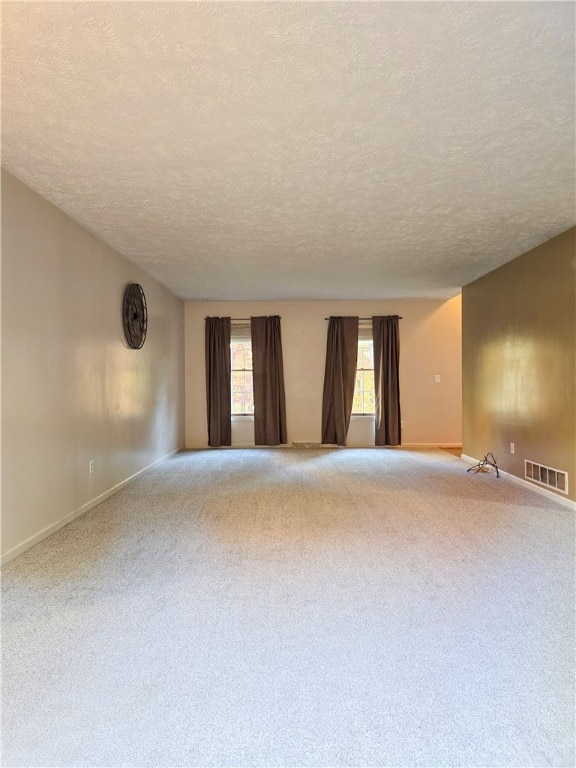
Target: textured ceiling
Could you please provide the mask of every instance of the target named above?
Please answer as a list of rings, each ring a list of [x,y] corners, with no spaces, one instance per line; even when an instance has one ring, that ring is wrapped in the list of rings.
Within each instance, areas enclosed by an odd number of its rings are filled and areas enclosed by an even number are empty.
[[[574,4],[567,2],[310,2],[3,2],[3,165],[184,299],[351,299],[454,295],[462,285],[574,225]]]

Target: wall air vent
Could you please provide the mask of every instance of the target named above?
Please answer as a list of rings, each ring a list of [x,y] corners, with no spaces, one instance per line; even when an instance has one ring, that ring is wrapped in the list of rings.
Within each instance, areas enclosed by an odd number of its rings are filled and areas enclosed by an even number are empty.
[[[568,474],[564,471],[548,467],[531,461],[525,460],[525,478],[531,481],[564,493],[568,495]]]

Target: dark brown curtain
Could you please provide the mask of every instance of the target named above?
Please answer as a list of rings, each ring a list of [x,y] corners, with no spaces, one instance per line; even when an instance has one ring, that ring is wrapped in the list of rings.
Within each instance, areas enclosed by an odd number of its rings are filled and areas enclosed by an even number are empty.
[[[280,317],[276,316],[251,317],[251,332],[253,371],[254,415],[255,445],[278,445],[287,443],[285,397],[282,348],[280,324]]]
[[[229,317],[207,317],[205,324],[206,389],[207,405],[208,445],[215,447],[231,445],[231,372],[230,329],[231,321]]]
[[[393,446],[401,444],[401,422],[399,376],[399,354],[400,350],[399,335],[399,316],[374,316],[372,320],[374,351],[374,369],[376,402],[375,417],[375,444],[380,446],[387,445]]]
[[[358,317],[331,317],[329,321],[322,412],[322,443],[345,446],[351,415],[355,384],[358,349]]]

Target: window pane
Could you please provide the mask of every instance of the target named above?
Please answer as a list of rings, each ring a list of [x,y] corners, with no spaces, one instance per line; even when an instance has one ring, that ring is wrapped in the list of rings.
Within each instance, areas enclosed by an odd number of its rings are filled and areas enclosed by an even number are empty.
[[[240,369],[244,368],[244,349],[239,343],[235,343],[231,345],[232,357],[232,369]]]
[[[252,369],[252,356],[251,341],[231,341],[231,363],[232,369]]]
[[[375,413],[375,394],[373,389],[365,391],[364,402],[364,413]]]
[[[373,368],[373,346],[371,342],[363,342],[362,351],[362,368],[367,369]]]
[[[253,396],[253,376],[252,371],[237,370],[233,370],[231,378],[231,387],[232,413],[237,415],[240,414],[245,415],[254,413]]]
[[[373,345],[372,341],[359,341],[358,346],[357,368],[354,394],[352,412],[358,414],[369,414],[375,412],[375,407],[373,361]]]
[[[245,389],[249,395],[250,403],[253,399],[253,375],[252,371],[245,371]]]
[[[244,378],[245,374],[244,371],[232,371],[232,391],[239,391],[243,389],[244,383]]]

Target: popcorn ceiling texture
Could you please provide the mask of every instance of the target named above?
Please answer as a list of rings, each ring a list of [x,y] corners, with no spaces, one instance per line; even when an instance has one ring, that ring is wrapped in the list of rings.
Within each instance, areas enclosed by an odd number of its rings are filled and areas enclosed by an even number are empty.
[[[171,3],[30,3],[3,3],[3,165],[114,248],[136,262],[183,299],[361,299],[453,295],[459,287],[574,225],[574,6],[570,3]]]

